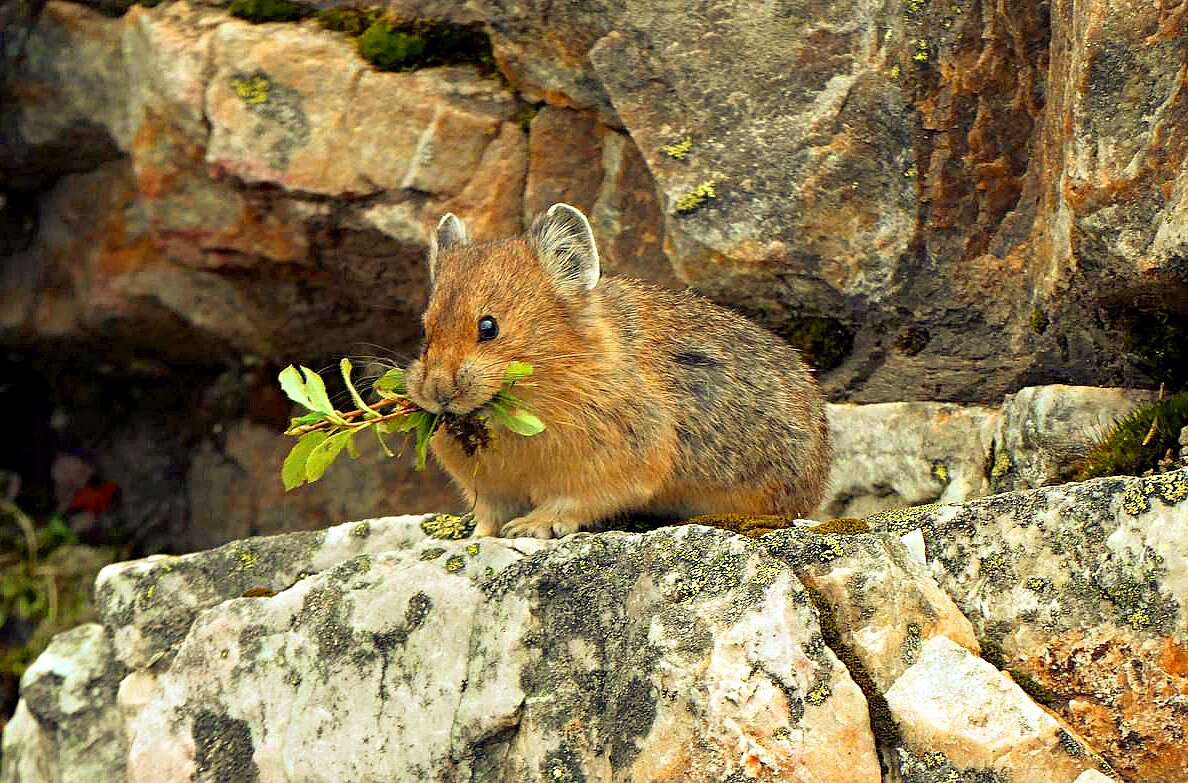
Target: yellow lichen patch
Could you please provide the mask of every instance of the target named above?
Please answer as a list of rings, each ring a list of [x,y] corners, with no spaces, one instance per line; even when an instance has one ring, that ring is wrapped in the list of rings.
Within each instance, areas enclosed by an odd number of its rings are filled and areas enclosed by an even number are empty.
[[[693,146],[693,142],[691,137],[687,136],[681,141],[676,143],[661,146],[661,151],[670,158],[682,160],[687,157]]]
[[[257,556],[249,550],[243,549],[236,552],[236,557],[238,561],[238,566],[237,570],[242,571],[253,570],[257,564]]]
[[[805,702],[811,705],[818,706],[824,703],[832,693],[831,688],[827,683],[822,683],[811,690],[805,697]]]
[[[1012,460],[1005,448],[997,448],[994,453],[994,457],[990,477],[995,480],[1001,479],[1007,475],[1013,466]]]
[[[791,517],[771,515],[725,514],[711,514],[698,516],[686,520],[681,524],[694,524],[717,528],[756,538],[771,532],[789,527],[792,521]]]
[[[714,179],[702,181],[691,190],[681,195],[676,201],[674,209],[677,214],[684,214],[694,211],[708,202],[717,198]]]
[[[421,522],[420,527],[425,534],[432,538],[451,540],[457,540],[465,538],[471,534],[474,528],[474,520],[472,515],[466,515],[462,516],[445,514],[438,514],[429,517]]]
[[[884,526],[898,535],[902,535],[920,527],[932,513],[946,505],[942,503],[932,503],[916,506],[912,506],[886,510],[865,517],[864,521],[873,528]]]
[[[232,87],[238,96],[246,103],[250,105],[260,105],[267,101],[270,93],[271,83],[267,77],[261,74],[257,74],[246,77],[232,77],[231,82]]]
[[[904,171],[903,175],[905,179],[913,179],[918,177],[918,170],[917,165],[913,164]]]
[[[889,75],[891,78],[896,79],[900,76],[901,70],[900,65],[896,64],[891,67],[889,71]]]
[[[1129,482],[1123,492],[1122,499],[1123,510],[1130,515],[1135,516],[1150,510],[1150,498],[1157,497],[1169,505],[1174,505],[1188,498],[1188,475],[1183,470],[1135,479]]]
[[[862,519],[851,517],[843,517],[827,520],[807,529],[807,531],[816,534],[827,534],[850,535],[872,532],[870,526]]]
[[[465,565],[465,558],[460,555],[453,555],[446,560],[445,565],[445,570],[449,573],[456,573],[462,570]]]
[[[930,60],[929,47],[928,39],[919,39],[916,44],[916,48],[912,56],[912,59],[917,62],[926,63]]]
[[[352,530],[352,536],[359,538],[365,538],[369,536],[370,532],[370,523],[367,521],[362,521],[357,523]]]
[[[947,484],[950,478],[947,466],[941,462],[934,462],[932,469],[932,476],[942,483]]]

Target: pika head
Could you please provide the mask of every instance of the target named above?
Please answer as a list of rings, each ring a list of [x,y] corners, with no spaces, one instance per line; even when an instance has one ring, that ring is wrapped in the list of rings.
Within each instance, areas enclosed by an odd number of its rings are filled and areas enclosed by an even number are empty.
[[[486,405],[500,389],[510,362],[547,363],[570,352],[581,342],[580,327],[590,292],[600,280],[599,259],[590,225],[582,213],[567,204],[556,204],[536,218],[526,237],[486,243],[471,242],[462,221],[448,213],[439,222],[431,241],[429,257],[430,297],[423,316],[424,340],[420,357],[407,367],[406,380],[409,397],[426,411],[464,415]]]

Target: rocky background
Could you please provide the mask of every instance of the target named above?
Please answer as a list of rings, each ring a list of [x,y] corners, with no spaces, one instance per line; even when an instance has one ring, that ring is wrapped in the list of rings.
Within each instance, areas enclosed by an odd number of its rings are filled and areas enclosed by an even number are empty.
[[[6,658],[5,644],[28,636],[24,615],[92,616],[68,603],[110,559],[202,549],[252,535],[311,529],[392,513],[461,510],[442,474],[365,453],[367,467],[336,465],[318,485],[285,495],[278,478],[289,409],[274,379],[287,362],[329,367],[341,356],[401,361],[416,349],[428,231],[443,211],[457,212],[480,239],[511,235],[553,201],[571,202],[590,215],[607,271],[695,289],[762,322],[803,350],[828,394],[837,455],[832,492],[817,516],[861,516],[907,504],[956,501],[1070,480],[1089,442],[1138,403],[1188,385],[1188,7],[1184,3],[892,0],[880,3],[678,3],[665,0],[394,0],[378,6],[257,0],[226,3],[0,0],[0,398],[8,447],[0,450],[0,501],[57,521],[26,536],[36,569],[7,558],[23,539],[15,525],[0,527],[1,606],[18,614],[0,617],[0,703],[15,702],[12,674],[30,661]],[[1128,780],[1163,780],[1146,761],[1123,761],[1141,733],[1117,694],[1164,671],[1160,726],[1184,726],[1183,624],[1109,654],[1128,682],[1105,707],[1102,683],[1085,681],[1060,692],[1071,731],[1084,731]],[[983,639],[1033,663],[1029,676],[1079,668],[1092,642],[1063,640],[1065,654],[1002,642],[1006,624],[979,626],[983,605],[951,593]],[[1092,589],[1119,600],[1135,591],[1109,579]],[[77,638],[102,646],[122,619]],[[944,780],[948,770],[923,767],[914,781]]]

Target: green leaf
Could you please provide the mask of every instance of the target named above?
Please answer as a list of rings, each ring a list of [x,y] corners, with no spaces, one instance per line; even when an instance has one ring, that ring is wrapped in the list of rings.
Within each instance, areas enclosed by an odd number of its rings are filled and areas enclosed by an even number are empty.
[[[522,436],[529,437],[536,435],[544,431],[545,427],[541,419],[523,408],[508,405],[504,402],[496,401],[488,406],[493,415],[500,424],[513,432]]]
[[[428,415],[421,412],[415,412],[401,417],[395,418],[383,423],[374,425],[377,431],[381,431],[385,434],[396,434],[408,432],[416,428],[422,417]]]
[[[379,445],[387,457],[391,458],[395,456],[394,452],[390,448],[384,440],[383,435],[381,431],[381,427],[378,425],[372,428]]]
[[[352,382],[351,377],[352,365],[348,358],[343,358],[340,362],[340,370],[345,384],[351,396],[357,407],[365,412],[365,418],[373,418],[378,417],[382,414],[380,414],[367,405]]]
[[[360,455],[359,449],[354,437],[357,433],[358,429],[349,431],[346,443],[347,451],[352,460],[358,459]]]
[[[534,371],[532,365],[524,362],[514,361],[510,363],[505,371],[504,380],[504,384],[513,384],[518,381],[531,376]]]
[[[441,414],[433,415],[426,413],[412,414],[419,417],[416,434],[415,452],[416,458],[415,469],[419,471],[425,469],[429,444],[432,435],[437,428],[442,418]]]
[[[313,409],[314,407],[306,391],[305,383],[297,369],[290,365],[279,373],[278,378],[282,389],[291,400],[308,409]]]
[[[282,467],[282,478],[286,491],[292,490],[306,482],[306,464],[312,450],[319,445],[329,437],[327,433],[322,431],[313,431],[302,436],[287,456]]]
[[[326,438],[311,450],[305,466],[306,478],[310,483],[317,481],[323,476],[327,468],[337,457],[345,446],[352,432],[348,430],[336,433]]]
[[[405,373],[403,369],[399,368],[393,368],[389,370],[373,384],[373,389],[378,393],[384,394],[385,393],[401,396],[406,395]]]
[[[298,417],[291,419],[291,427],[301,426],[318,422],[327,418],[327,414],[320,412],[314,412]]]
[[[328,397],[324,382],[318,374],[306,367],[300,367],[305,377],[307,394],[311,403],[308,407],[314,410],[322,412],[333,418],[335,411],[334,407]]]

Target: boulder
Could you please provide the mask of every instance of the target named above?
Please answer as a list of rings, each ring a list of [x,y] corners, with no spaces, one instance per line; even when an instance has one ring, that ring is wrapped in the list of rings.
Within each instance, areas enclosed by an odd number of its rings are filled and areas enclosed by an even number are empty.
[[[1183,739],[1183,706],[1188,695],[1188,566],[1188,469],[1143,478],[1111,478],[976,499],[959,505],[941,505],[875,515],[867,520],[874,528],[902,534],[914,529],[923,532],[930,571],[974,625],[985,656],[1012,674],[1017,681],[1091,743],[1126,780],[1188,781],[1188,755]]]

